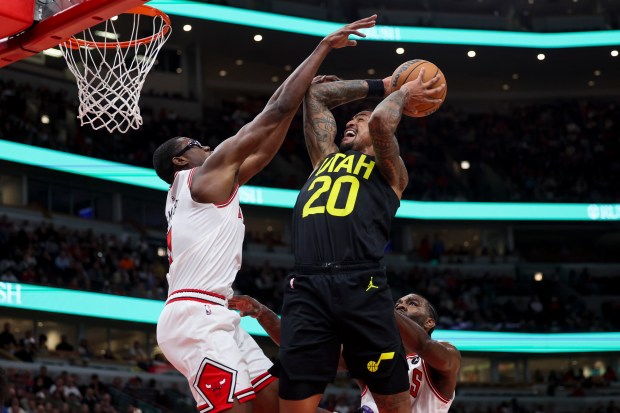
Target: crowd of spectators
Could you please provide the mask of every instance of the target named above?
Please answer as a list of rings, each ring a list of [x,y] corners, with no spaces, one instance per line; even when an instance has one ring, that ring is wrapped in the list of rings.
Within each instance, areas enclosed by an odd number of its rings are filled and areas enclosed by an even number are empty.
[[[167,258],[158,256],[156,250],[143,238],[95,233],[92,229],[81,230],[57,227],[49,223],[34,224],[27,221],[16,223],[5,216],[0,216],[0,280],[43,285],[90,291],[157,299],[165,299],[167,292],[165,276],[167,269]]]
[[[396,298],[414,290],[426,296],[437,306],[440,313],[440,328],[452,329],[535,331],[605,331],[620,327],[617,309],[620,303],[612,298],[604,302],[601,310],[606,317],[600,317],[589,308],[584,298],[578,298],[583,292],[598,295],[618,289],[605,290],[613,280],[608,277],[594,277],[587,268],[578,274],[574,272],[562,277],[558,274],[548,274],[542,282],[534,281],[530,275],[506,275],[478,272],[468,273],[466,269],[412,264],[405,270],[390,269],[390,282]],[[158,255],[155,248],[142,238],[95,233],[91,230],[76,230],[45,223],[34,224],[27,221],[16,223],[4,216],[0,216],[0,281],[19,282],[164,300],[167,294],[167,284],[165,276],[167,269],[166,257]],[[282,284],[289,268],[272,266],[268,261],[259,266],[245,261],[234,285],[237,292],[252,295],[278,311],[281,305]],[[429,256],[443,253],[430,248]]]
[[[504,108],[471,113],[446,105],[430,117],[404,120],[398,133],[402,156],[410,173],[410,184],[404,194],[405,199],[439,201],[589,202],[616,202],[620,191],[612,179],[620,169],[619,153],[620,107],[616,101],[599,100],[584,102],[574,100],[554,103],[520,104],[514,103]],[[63,92],[0,80],[0,138],[147,167],[152,167],[151,155],[158,144],[173,136],[190,136],[212,147],[233,134],[261,110],[266,100],[261,98],[225,101],[217,108],[209,108],[201,122],[190,121],[177,114],[173,108],[157,113],[147,107],[142,108],[144,123],[142,129],[121,135],[79,127],[76,118],[76,103]],[[253,180],[252,184],[299,189],[311,171],[303,140],[301,117],[297,115],[279,154],[269,166]],[[334,111],[341,126],[357,110],[365,108],[366,104],[355,104]],[[464,171],[460,165],[466,159],[471,167]],[[40,123],[43,113],[50,123]]]
[[[530,275],[522,277],[489,272],[481,273],[468,273],[467,269],[459,270],[451,268],[413,266],[405,271],[387,270],[394,298],[413,292],[418,293],[428,298],[439,311],[438,328],[451,330],[542,332],[616,331],[620,326],[620,319],[613,311],[620,303],[612,298],[604,302],[601,310],[607,317],[600,317],[597,311],[588,307],[586,300],[578,296],[578,290],[567,290],[558,277],[548,276],[542,281],[535,281]],[[286,268],[275,268],[266,262],[260,266],[245,264],[239,273],[236,282],[237,292],[252,295],[271,308],[278,310],[282,302],[282,288],[287,272]]]
[[[63,371],[57,375],[51,375],[43,364],[36,375],[29,370],[10,369],[4,372],[7,386],[3,413],[139,413],[145,403],[163,413],[172,412],[178,413],[193,411],[192,401],[180,391],[176,383],[164,389],[152,378],[145,383],[139,375],[124,381],[118,376],[107,382],[102,381],[97,373],[89,373],[80,376]],[[595,374],[585,377],[581,369],[570,368],[560,373],[553,370],[544,373],[539,370],[534,372],[531,382],[511,389],[533,389],[526,402],[520,401],[518,396],[502,401],[489,400],[472,402],[462,395],[469,384],[463,382],[457,387],[456,398],[450,409],[450,413],[554,413],[558,411],[550,400],[561,396],[573,398],[584,398],[617,394],[620,390],[617,386],[610,390],[618,381],[615,371],[609,365],[602,374]],[[342,376],[321,400],[320,406],[330,412],[349,413],[358,412],[360,397],[355,383]],[[570,410],[580,413],[620,413],[620,408],[613,400],[585,404],[589,406]],[[532,400],[532,396],[541,396],[541,401]]]
[[[33,375],[30,370],[7,369],[6,373],[8,385],[6,391],[4,412],[11,413],[138,413],[143,410],[139,408],[146,402],[153,412],[156,408],[162,413],[178,413],[196,411],[187,398],[174,384],[163,390],[153,378],[145,384],[140,376],[132,377],[124,382],[121,377],[115,377],[109,382],[103,382],[96,373],[92,373],[88,378],[69,373],[65,370],[56,376],[52,376],[45,365],[42,365],[37,375]]]
[[[134,371],[142,371],[152,373],[162,373],[174,370],[157,348],[148,351],[139,340],[134,340],[131,344],[121,342],[117,343],[114,352],[110,347],[102,348],[99,342],[97,350],[93,349],[88,339],[84,337],[80,338],[78,344],[74,345],[68,337],[63,334],[59,342],[52,346],[48,345],[48,338],[44,331],[39,331],[38,340],[34,337],[31,330],[25,330],[21,336],[15,336],[11,322],[5,322],[0,333],[0,359],[7,359],[31,363],[49,360],[61,361],[73,365],[87,366],[96,365],[114,366]]]

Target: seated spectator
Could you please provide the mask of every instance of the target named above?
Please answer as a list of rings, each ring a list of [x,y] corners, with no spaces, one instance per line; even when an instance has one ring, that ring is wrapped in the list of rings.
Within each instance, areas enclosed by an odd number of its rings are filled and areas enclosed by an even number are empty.
[[[26,331],[25,336],[19,342],[14,355],[19,359],[26,362],[33,362],[36,355],[36,341],[32,335],[32,331]]]
[[[84,338],[82,338],[79,343],[77,352],[82,358],[89,359],[93,357],[94,356],[89,346],[88,340]]]
[[[7,412],[8,413],[26,413],[25,411],[20,405],[19,399],[15,396],[12,400],[10,407],[8,407]]]
[[[133,346],[129,349],[127,359],[135,361],[138,366],[144,370],[148,370],[150,362],[150,359],[145,351],[142,347],[139,341],[133,341]]]
[[[54,384],[54,380],[48,375],[48,371],[46,366],[42,365],[39,370],[39,374],[34,378],[34,383],[33,390],[35,394],[41,391],[49,392],[50,387]]]
[[[49,351],[47,344],[48,339],[46,335],[44,334],[40,334],[39,337],[37,349],[39,354],[42,355],[46,355],[50,352]]]
[[[66,400],[68,400],[71,395],[75,396],[79,399],[82,399],[82,395],[76,384],[77,380],[76,374],[72,374],[67,377],[67,380],[63,389],[63,393]]]
[[[11,323],[7,322],[4,325],[3,331],[0,334],[0,349],[4,350],[11,354],[12,354],[15,348],[18,344],[14,336],[11,331]]]
[[[61,337],[61,339],[60,343],[56,346],[55,350],[58,352],[72,352],[75,350],[74,349],[73,345],[69,344],[67,338],[67,336],[63,334]]]
[[[613,367],[609,365],[608,365],[603,375],[603,378],[606,384],[608,384],[608,385],[613,382],[617,382],[618,380],[616,373]]]

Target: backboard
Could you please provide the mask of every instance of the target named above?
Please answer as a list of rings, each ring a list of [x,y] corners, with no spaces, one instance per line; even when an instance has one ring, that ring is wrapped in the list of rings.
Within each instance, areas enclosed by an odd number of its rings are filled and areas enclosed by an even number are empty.
[[[20,0],[18,1],[0,1],[0,68],[47,49],[56,46],[73,35],[135,7],[142,5],[149,0]]]

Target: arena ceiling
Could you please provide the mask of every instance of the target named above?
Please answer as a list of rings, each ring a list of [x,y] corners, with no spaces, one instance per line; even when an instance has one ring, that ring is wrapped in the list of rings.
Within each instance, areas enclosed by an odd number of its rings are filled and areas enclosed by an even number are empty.
[[[407,60],[418,58],[430,60],[440,67],[448,80],[448,99],[492,98],[520,99],[586,96],[617,96],[620,91],[620,57],[611,56],[612,50],[620,50],[620,37],[617,47],[612,46],[559,49],[526,48],[364,41],[360,41],[357,47],[333,51],[321,68],[321,74],[335,74],[345,78],[377,78],[389,75],[398,65]],[[207,87],[243,90],[271,90],[288,75],[287,66],[296,66],[306,57],[319,41],[317,37],[181,17],[173,16],[173,27],[179,28],[188,23],[194,27],[189,34],[176,29],[169,43],[183,48],[198,43],[204,58],[202,68]],[[399,4],[426,4],[434,10],[446,9],[456,13],[489,10],[511,2],[489,0],[393,1],[380,3]],[[581,0],[534,0],[534,5],[539,4],[541,12],[552,13],[569,4],[589,10],[593,2]],[[264,37],[260,43],[252,39],[258,33]],[[400,46],[406,50],[401,56],[395,52]],[[468,51],[476,51],[475,58],[468,57]],[[545,54],[545,60],[537,60],[540,53]],[[620,0],[605,2],[620,5]],[[511,3],[527,4],[526,0]],[[227,72],[225,77],[220,76],[221,71]],[[349,0],[340,0],[345,5]]]

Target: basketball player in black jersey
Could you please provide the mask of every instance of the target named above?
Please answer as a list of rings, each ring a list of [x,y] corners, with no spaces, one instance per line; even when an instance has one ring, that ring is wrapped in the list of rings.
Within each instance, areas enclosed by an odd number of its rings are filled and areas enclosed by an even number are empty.
[[[334,380],[342,345],[342,354],[352,376],[367,383],[381,413],[411,413],[406,358],[393,314],[393,302],[381,261],[388,238],[391,222],[399,206],[402,193],[408,182],[408,174],[400,155],[395,133],[405,104],[410,101],[437,102],[430,97],[446,86],[437,84],[438,77],[424,83],[421,75],[385,98],[391,79],[341,81],[333,76],[316,78],[304,98],[304,128],[306,143],[314,170],[301,190],[293,212],[293,243],[295,267],[286,284],[283,303],[280,357],[280,411],[284,413],[314,412],[328,383]],[[375,110],[360,112],[348,122],[339,149],[335,143],[337,131],[331,108],[370,96],[385,97]]]

